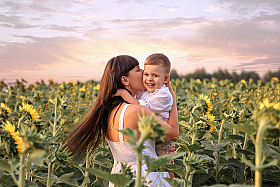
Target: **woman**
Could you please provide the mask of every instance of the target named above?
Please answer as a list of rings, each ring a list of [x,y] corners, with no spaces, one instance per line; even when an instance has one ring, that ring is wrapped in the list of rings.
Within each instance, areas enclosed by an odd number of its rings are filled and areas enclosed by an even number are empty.
[[[109,60],[105,68],[101,81],[99,93],[91,109],[87,115],[75,128],[66,139],[66,143],[65,148],[77,157],[83,157],[88,148],[94,150],[99,144],[101,140],[106,138],[114,157],[114,165],[111,173],[116,173],[120,172],[121,162],[132,166],[132,170],[136,170],[136,154],[129,146],[126,142],[126,137],[124,137],[117,130],[124,128],[129,128],[138,131],[138,139],[140,138],[140,134],[138,130],[138,125],[137,120],[139,115],[142,116],[144,110],[144,115],[149,116],[153,114],[149,109],[137,104],[128,104],[120,97],[113,97],[119,88],[126,89],[134,96],[139,91],[143,90],[144,86],[142,80],[143,70],[139,68],[139,62],[133,57],[126,55],[120,55]],[[165,138],[168,140],[174,140],[179,134],[176,101],[174,92],[169,85],[171,90],[174,102],[168,122],[165,122],[156,116],[154,116],[166,131]],[[153,186],[170,186],[167,182],[162,179],[162,175],[158,179],[159,173],[153,172],[147,176],[147,181],[153,181],[148,185]],[[150,147],[143,151],[143,154],[147,154],[155,158],[157,157],[155,151],[155,141],[147,141]],[[145,175],[146,164],[143,164],[142,169],[142,175]],[[168,173],[163,172],[163,177],[168,177]]]

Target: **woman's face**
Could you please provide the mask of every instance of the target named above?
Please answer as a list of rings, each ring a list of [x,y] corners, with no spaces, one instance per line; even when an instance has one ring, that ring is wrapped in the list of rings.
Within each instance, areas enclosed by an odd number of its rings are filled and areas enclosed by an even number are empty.
[[[134,96],[137,92],[145,89],[144,85],[142,79],[143,81],[143,70],[138,66],[136,66],[136,67],[129,71],[128,77],[127,78],[129,81],[129,85],[128,90],[131,91],[132,95]]]

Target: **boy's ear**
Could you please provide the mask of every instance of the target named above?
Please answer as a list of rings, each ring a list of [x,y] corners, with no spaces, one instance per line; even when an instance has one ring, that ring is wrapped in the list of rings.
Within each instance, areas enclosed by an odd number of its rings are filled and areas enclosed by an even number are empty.
[[[168,83],[170,80],[170,75],[168,73],[165,77],[164,83]]]
[[[124,86],[128,86],[129,84],[129,83],[126,76],[122,76],[121,81]]]

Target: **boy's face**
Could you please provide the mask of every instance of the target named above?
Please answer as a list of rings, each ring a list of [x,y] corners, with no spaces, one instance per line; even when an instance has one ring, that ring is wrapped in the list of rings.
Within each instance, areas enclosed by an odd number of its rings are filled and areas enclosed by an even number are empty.
[[[148,92],[153,92],[157,89],[161,88],[163,85],[169,81],[169,74],[166,74],[165,72],[165,68],[161,65],[146,65],[144,66],[143,81],[144,85]]]

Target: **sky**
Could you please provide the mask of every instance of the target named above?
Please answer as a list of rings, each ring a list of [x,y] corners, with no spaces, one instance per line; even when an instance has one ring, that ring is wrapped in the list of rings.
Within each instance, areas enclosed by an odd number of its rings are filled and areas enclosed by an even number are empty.
[[[105,65],[110,58],[119,55],[130,55],[138,59],[141,68],[146,57],[153,53],[163,53],[168,56],[172,64],[172,69],[176,70],[179,75],[183,75],[193,72],[197,69],[204,68],[208,74],[221,69],[226,69],[230,72],[255,71],[262,77],[268,70],[277,71],[280,67],[280,0],[106,0],[0,0],[0,79],[8,83],[23,78],[30,84],[42,80],[47,81],[51,78],[57,83],[70,80],[84,82],[91,79],[99,81],[102,75]]]

